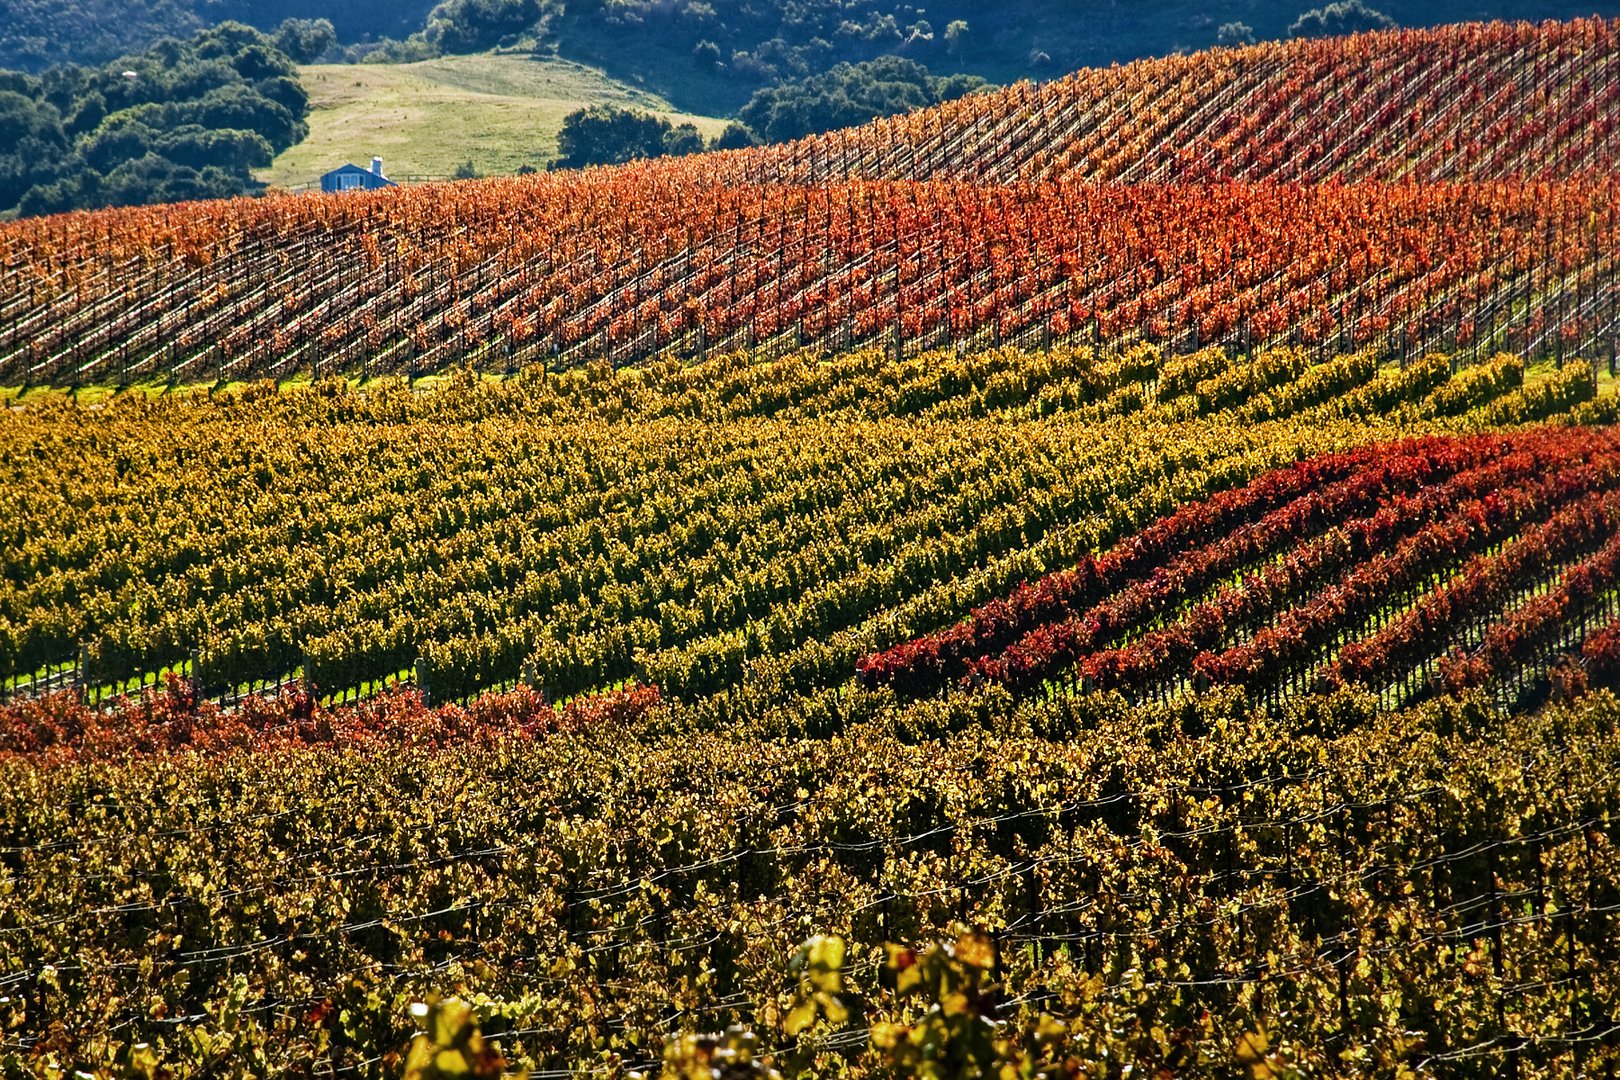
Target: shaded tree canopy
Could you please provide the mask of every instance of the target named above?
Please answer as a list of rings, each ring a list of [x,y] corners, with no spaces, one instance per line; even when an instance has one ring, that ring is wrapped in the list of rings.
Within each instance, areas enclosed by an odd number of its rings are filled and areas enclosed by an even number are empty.
[[[1369,7],[1361,0],[1340,0],[1322,8],[1310,10],[1299,16],[1290,26],[1288,32],[1290,37],[1324,37],[1391,28],[1396,25],[1395,21],[1383,13]]]
[[[336,30],[329,19],[290,19],[284,21],[273,36],[276,46],[297,64],[312,64],[335,52],[338,42]]]
[[[578,110],[566,116],[559,137],[560,157],[553,167],[566,168],[621,164],[638,159],[699,152],[705,149],[703,139],[694,125],[687,123],[676,126],[663,118],[644,111],[608,106],[596,106]]]
[[[455,53],[475,52],[490,48],[533,28],[542,16],[542,0],[441,0],[428,15],[422,36],[429,45],[444,52]]]
[[[933,77],[924,66],[904,58],[890,56],[858,64],[840,64],[823,74],[758,91],[739,113],[740,120],[765,140],[773,143],[867,122],[877,117],[892,115],[950,100],[985,86],[984,80],[971,76]]]
[[[35,214],[94,207],[237,195],[256,188],[250,173],[305,136],[308,102],[292,58],[271,37],[242,24],[225,22],[185,40],[167,39],[101,67],[57,66],[38,76],[0,72],[0,209]],[[291,37],[313,48],[330,39],[326,27],[293,28]]]

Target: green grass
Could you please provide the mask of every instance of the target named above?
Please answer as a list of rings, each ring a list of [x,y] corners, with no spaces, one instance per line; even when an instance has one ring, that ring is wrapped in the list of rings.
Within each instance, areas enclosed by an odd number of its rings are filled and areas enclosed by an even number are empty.
[[[1606,396],[1617,392],[1617,384],[1620,384],[1620,379],[1609,373],[1608,366],[1605,362],[1599,366],[1597,379],[1598,397]]]
[[[661,114],[675,123],[692,121],[707,138],[723,130],[725,120],[679,114],[663,99],[613,80],[598,70],[571,61],[518,54],[487,53],[402,64],[318,65],[303,68],[300,75],[311,100],[309,137],[279,156],[258,178],[278,187],[316,186],[322,174],[349,161],[364,167],[374,155],[383,157],[387,174],[398,181],[416,177],[447,177],[468,160],[484,175],[511,174],[525,165],[541,169],[557,156],[557,138],[564,116],[582,106],[604,104],[638,108]]]

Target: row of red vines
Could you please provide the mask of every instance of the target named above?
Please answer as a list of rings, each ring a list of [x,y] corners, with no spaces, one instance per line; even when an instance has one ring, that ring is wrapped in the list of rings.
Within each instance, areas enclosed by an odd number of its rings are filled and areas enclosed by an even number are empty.
[[[1369,447],[1275,471],[1243,488],[1184,508],[1110,550],[977,609],[967,621],[861,659],[856,670],[861,683],[914,695],[958,681],[996,681],[1024,693],[1060,680],[1147,697],[1190,682],[1236,684],[1262,694],[1296,686],[1360,685],[1377,690],[1478,637],[1481,646],[1463,668],[1451,662],[1452,682],[1477,682],[1520,662],[1550,634],[1568,634],[1573,615],[1588,619],[1611,585],[1604,556],[1569,571],[1547,594],[1515,612],[1515,598],[1538,589],[1561,565],[1588,557],[1620,522],[1620,434],[1577,430],[1417,441]]]

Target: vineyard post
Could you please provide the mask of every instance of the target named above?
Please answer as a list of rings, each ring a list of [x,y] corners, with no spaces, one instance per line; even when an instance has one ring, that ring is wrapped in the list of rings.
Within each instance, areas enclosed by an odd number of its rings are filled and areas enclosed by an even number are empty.
[[[1594,877],[1594,852],[1593,827],[1589,826],[1583,832],[1584,850],[1586,934],[1589,957],[1593,953],[1600,967],[1607,964],[1609,952],[1607,937],[1602,931],[1602,917],[1595,902]]]
[[[413,679],[422,699],[423,705],[431,705],[430,669],[427,659],[419,655],[413,666]]]
[[[90,700],[90,649],[88,643],[81,642],[79,648],[79,660],[77,678],[77,684],[78,695],[82,703],[89,704]]]
[[[1491,948],[1494,973],[1499,985],[1505,980],[1505,960],[1502,926],[1510,917],[1507,906],[1502,903],[1499,882],[1498,841],[1490,841],[1488,848],[1488,862],[1487,869],[1489,902],[1487,908],[1491,922]],[[1519,1073],[1519,1048],[1521,1040],[1508,1040],[1507,1061],[1510,1076],[1517,1077]],[[1505,1036],[1507,1025],[1504,995],[1498,994],[1496,998],[1496,1009],[1499,1038]]]

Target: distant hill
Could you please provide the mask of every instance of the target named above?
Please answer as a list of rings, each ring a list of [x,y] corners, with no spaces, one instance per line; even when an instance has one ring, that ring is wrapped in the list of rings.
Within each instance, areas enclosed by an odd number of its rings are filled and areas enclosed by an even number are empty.
[[[35,71],[57,63],[102,63],[166,36],[187,37],[203,26],[233,19],[270,30],[286,18],[328,18],[344,42],[385,36],[402,37],[420,28],[433,0],[407,0],[381,5],[348,0],[29,0],[0,0],[0,68]]]
[[[977,183],[1065,180],[1118,183],[1295,182],[1436,182],[1568,178],[1586,173],[1612,173],[1620,94],[1620,21],[1581,19],[1563,23],[1476,23],[1217,49],[1077,72],[1045,83],[1021,83],[864,125],[730,156],[707,169],[732,181],[808,184],[862,179],[971,181]]]
[[[359,163],[380,154],[390,174],[400,179],[424,176],[447,177],[467,161],[483,175],[511,173],[522,167],[545,168],[557,155],[557,136],[566,113],[583,106],[605,104],[651,111],[677,122],[692,122],[710,138],[725,126],[721,120],[674,113],[668,102],[605,77],[598,71],[569,61],[513,55],[481,54],[394,65],[317,65],[301,68],[301,80],[310,97],[309,135],[258,175],[271,184],[292,187],[310,184],[327,170],[350,159]]]
[[[629,84],[656,93],[684,111],[713,115],[734,113],[758,87],[826,70],[837,63],[893,54],[915,58],[937,74],[971,73],[999,83],[1054,77],[1079,68],[1203,48],[1225,39],[1281,40],[1299,16],[1329,0],[1006,0],[991,5],[967,0],[939,0],[925,7],[893,0],[796,0],[794,4],[733,0],[490,0],[475,6],[450,0],[438,5],[438,21],[505,5],[543,11],[539,41]],[[103,62],[164,34],[185,36],[201,25],[232,17],[268,30],[289,17],[331,19],[344,44],[418,34],[436,6],[431,0],[408,0],[379,6],[352,0],[0,0],[0,67],[34,70],[62,61]],[[1620,15],[1620,2],[1583,0],[1366,0],[1398,25],[1414,27],[1469,20],[1568,18],[1594,14]]]

